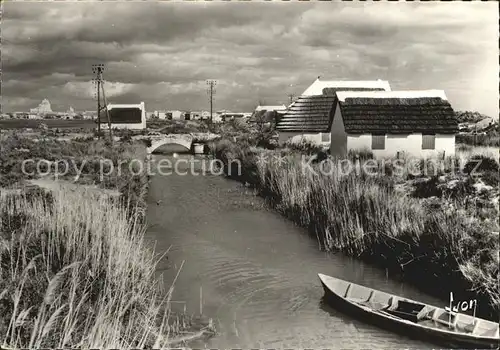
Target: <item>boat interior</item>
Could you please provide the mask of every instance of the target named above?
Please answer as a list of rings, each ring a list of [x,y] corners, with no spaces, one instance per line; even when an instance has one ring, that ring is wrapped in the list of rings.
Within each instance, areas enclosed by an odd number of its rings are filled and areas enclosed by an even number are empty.
[[[499,338],[499,325],[495,322],[473,317],[466,314],[454,312],[450,312],[444,309],[428,305],[392,295],[384,292],[375,290],[349,282],[331,278],[331,280],[327,280],[329,288],[338,295],[351,302],[377,313],[395,317],[413,322],[423,326],[440,329],[482,337]]]

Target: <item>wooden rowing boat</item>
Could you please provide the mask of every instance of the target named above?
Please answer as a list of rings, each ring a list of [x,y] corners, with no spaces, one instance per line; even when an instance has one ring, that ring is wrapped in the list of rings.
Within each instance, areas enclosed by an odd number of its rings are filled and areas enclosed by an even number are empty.
[[[334,305],[347,311],[358,315],[379,325],[388,327],[392,330],[401,331],[408,335],[430,337],[441,343],[454,346],[483,349],[499,348],[500,344],[499,327],[498,323],[460,313],[450,312],[445,309],[404,298],[322,274],[318,274],[325,292],[325,298]]]

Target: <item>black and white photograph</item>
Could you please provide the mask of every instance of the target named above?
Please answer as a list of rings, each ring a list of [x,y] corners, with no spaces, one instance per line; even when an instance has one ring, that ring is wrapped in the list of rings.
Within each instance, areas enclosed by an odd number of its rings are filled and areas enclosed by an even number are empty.
[[[0,350],[31,349],[314,349],[498,349],[500,345],[500,249],[499,6],[497,1],[242,1],[164,0],[56,1],[6,0],[1,2],[0,177]]]

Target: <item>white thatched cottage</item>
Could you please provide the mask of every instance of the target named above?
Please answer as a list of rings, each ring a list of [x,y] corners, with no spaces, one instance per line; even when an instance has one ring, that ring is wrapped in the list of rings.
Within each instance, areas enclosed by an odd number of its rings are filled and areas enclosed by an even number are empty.
[[[336,91],[391,91],[389,82],[381,80],[367,81],[328,81],[322,80],[318,77],[302,94],[300,97],[289,106],[286,112],[280,115],[276,127],[279,134],[279,142],[282,144],[288,141],[295,142],[307,141],[327,147],[329,147],[331,140],[331,133],[332,109],[337,103]]]
[[[378,157],[402,155],[420,156],[427,157],[439,154],[452,155],[455,151],[455,136],[458,131],[458,124],[451,106],[443,90],[427,90],[425,91],[374,91],[354,92],[350,91],[337,93],[338,101],[332,109],[331,139],[330,152],[335,155],[344,155],[349,151],[368,150]]]

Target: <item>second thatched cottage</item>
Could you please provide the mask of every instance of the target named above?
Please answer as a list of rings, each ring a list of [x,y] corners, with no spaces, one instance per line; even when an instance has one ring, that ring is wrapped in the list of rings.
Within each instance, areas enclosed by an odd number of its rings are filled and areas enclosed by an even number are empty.
[[[444,156],[455,154],[455,136],[458,131],[458,124],[453,110],[443,90],[425,90],[423,91],[337,92],[338,103],[333,108],[333,117],[331,130],[332,140],[329,151],[334,155],[344,155],[350,150],[367,150],[372,152],[374,156],[389,157],[400,155],[406,155],[422,157],[431,157],[440,154]]]

